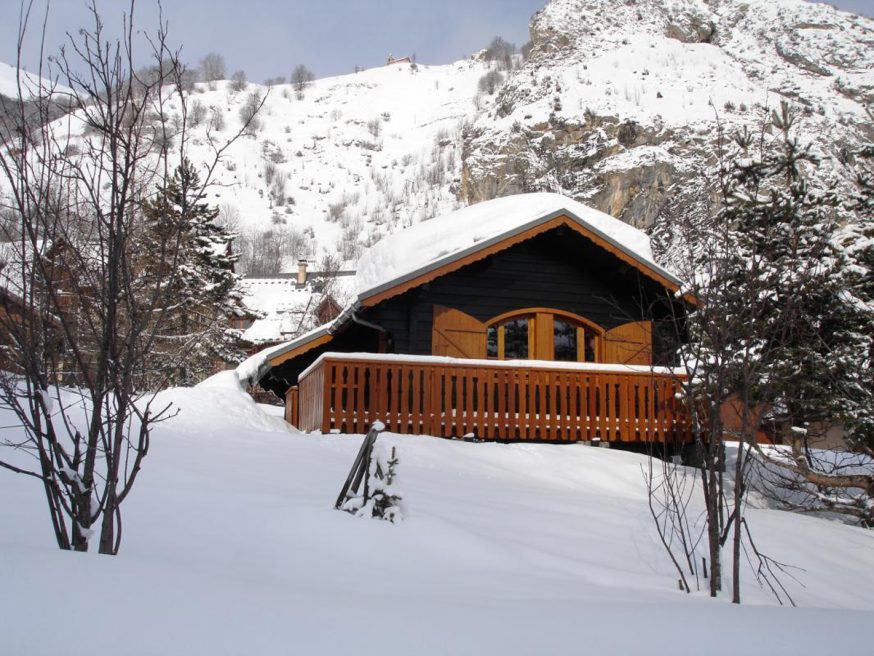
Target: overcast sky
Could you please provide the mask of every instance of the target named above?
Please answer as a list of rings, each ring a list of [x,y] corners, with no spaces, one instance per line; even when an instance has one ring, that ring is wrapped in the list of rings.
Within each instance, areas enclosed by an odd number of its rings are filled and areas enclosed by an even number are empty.
[[[295,65],[302,62],[319,77],[352,72],[355,66],[369,67],[382,64],[390,52],[397,56],[415,54],[422,64],[450,63],[484,47],[497,34],[518,45],[528,40],[528,19],[547,0],[163,0],[165,18],[170,24],[170,43],[183,46],[183,60],[193,65],[207,52],[214,51],[223,54],[229,73],[242,68],[253,81],[260,82],[269,77],[288,76]],[[89,24],[85,0],[52,0],[47,26],[47,51],[54,52],[65,40],[65,33]],[[0,0],[0,61],[14,65],[15,59],[20,0]],[[38,59],[38,33],[46,0],[34,0],[34,14],[24,60],[26,69],[35,71]],[[130,0],[96,0],[107,28],[116,29]],[[151,32],[157,23],[156,0],[138,0],[134,25]],[[874,16],[874,0],[841,0],[832,4],[846,10]]]

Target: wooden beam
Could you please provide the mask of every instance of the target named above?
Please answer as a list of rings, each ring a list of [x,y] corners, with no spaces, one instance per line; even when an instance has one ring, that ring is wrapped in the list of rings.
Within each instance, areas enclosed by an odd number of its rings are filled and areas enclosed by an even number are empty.
[[[269,359],[269,363],[271,367],[275,367],[286,361],[296,357],[312,349],[330,342],[334,337],[330,334],[325,334],[309,342],[300,345],[288,351]]]

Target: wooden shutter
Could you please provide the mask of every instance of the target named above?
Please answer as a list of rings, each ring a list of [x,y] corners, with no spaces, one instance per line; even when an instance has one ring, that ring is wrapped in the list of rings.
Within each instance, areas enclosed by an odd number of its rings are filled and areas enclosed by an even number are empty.
[[[640,321],[623,324],[606,332],[604,336],[604,363],[610,363],[648,365],[652,364],[652,332],[651,321]]]
[[[432,354],[436,355],[465,358],[486,358],[486,325],[467,314],[456,309],[435,305],[432,332]]]

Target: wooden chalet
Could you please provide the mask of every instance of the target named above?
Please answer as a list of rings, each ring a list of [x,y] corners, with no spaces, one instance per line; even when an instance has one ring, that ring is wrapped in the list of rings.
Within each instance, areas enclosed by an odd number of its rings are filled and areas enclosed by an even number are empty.
[[[245,366],[251,378],[286,399],[286,418],[303,431],[363,432],[377,419],[393,432],[497,440],[640,442],[683,442],[690,439],[689,427],[676,396],[678,376],[670,367],[676,344],[676,323],[693,299],[682,297],[680,281],[652,261],[647,235],[601,212],[556,194],[524,194],[481,203],[419,224],[388,237],[367,250],[359,262],[354,300],[333,321],[289,342],[261,352]]]

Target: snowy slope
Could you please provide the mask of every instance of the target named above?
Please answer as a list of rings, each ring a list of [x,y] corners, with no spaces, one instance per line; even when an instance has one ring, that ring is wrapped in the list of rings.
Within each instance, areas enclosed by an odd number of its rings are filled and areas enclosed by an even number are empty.
[[[229,82],[198,83],[187,96],[187,155],[197,166],[212,160],[214,146],[221,145],[238,132],[242,125],[241,111],[253,95],[266,100],[257,118],[257,126],[226,150],[206,199],[215,206],[243,233],[282,230],[292,234],[298,250],[287,258],[282,270],[294,268],[297,256],[317,260],[325,253],[339,254],[348,266],[353,264],[362,246],[376,242],[382,235],[462,205],[450,188],[459,183],[461,166],[461,130],[475,115],[474,97],[485,66],[477,62],[463,61],[443,66],[392,65],[312,82],[300,97],[291,84],[267,87],[252,83],[236,92]],[[180,129],[171,142],[171,151],[180,145],[183,108],[175,95],[165,105],[166,114]],[[81,148],[86,138],[81,122],[72,120],[72,143]],[[56,123],[58,137],[64,140],[68,123],[63,120]]]
[[[189,101],[223,113],[226,127],[217,136],[227,136],[240,128],[239,110],[252,92],[268,96],[259,117],[260,129],[233,145],[218,172],[217,185],[208,199],[239,218],[241,230],[289,227],[302,235],[306,245],[302,256],[318,257],[322,252],[339,252],[348,263],[353,263],[361,245],[373,243],[386,233],[459,206],[449,187],[460,174],[460,131],[475,111],[472,100],[484,66],[467,61],[445,66],[395,65],[315,81],[299,100],[291,84],[265,88],[251,83],[245,91],[233,93],[224,81],[212,86],[199,83]],[[196,128],[191,157],[206,160],[205,123]]]
[[[64,94],[72,92],[69,88],[62,85],[55,85],[50,81],[30,73],[23,72],[21,79],[21,89],[24,99],[28,100],[39,93],[41,85],[44,91],[51,89],[55,92]],[[19,98],[19,85],[16,67],[0,62],[0,94],[9,98]]]
[[[424,437],[386,436],[379,439],[398,448],[406,520],[396,525],[356,518],[330,508],[359,446],[361,437],[300,435],[284,429],[277,418],[265,416],[225,375],[197,388],[167,392],[183,412],[158,430],[135,491],[126,503],[122,554],[115,558],[61,553],[53,548],[41,492],[36,482],[2,471],[0,481],[0,653],[9,654],[249,654],[545,654],[549,653],[652,654],[871,654],[870,627],[874,621],[874,532],[773,510],[749,509],[748,517],[760,548],[799,568],[786,583],[800,608],[780,608],[745,572],[744,607],[681,592],[651,529],[641,472],[642,456],[584,446],[471,444]]]

